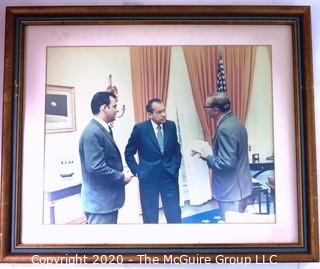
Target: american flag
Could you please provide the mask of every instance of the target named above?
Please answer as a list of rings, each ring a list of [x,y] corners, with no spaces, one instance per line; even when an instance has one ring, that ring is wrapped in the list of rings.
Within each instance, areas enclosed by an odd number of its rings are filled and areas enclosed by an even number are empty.
[[[227,93],[227,87],[226,83],[224,67],[222,57],[221,55],[219,58],[218,66],[217,77],[217,90],[218,92],[222,92]]]

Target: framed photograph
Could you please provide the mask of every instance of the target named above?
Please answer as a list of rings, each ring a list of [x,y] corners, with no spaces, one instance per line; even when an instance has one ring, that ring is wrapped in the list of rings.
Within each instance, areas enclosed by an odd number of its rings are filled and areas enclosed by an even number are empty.
[[[75,113],[74,88],[72,87],[59,86],[51,85],[47,85],[46,88],[45,106],[46,124],[46,133],[56,132],[60,132],[75,131]]]
[[[4,79],[1,196],[1,236],[0,257],[2,262],[57,263],[138,263],[142,264],[209,263],[266,263],[312,261],[319,261],[316,163],[314,119],[310,8],[305,6],[116,6],[92,7],[8,7],[6,15],[6,42]],[[144,120],[145,95],[142,90],[155,73],[149,65],[145,72],[138,61],[139,55],[150,55],[156,50],[157,59],[169,64],[166,72],[156,74],[154,80],[161,79],[161,98],[166,101],[167,117],[176,122],[182,154],[182,162],[179,178],[182,224],[166,224],[165,220],[157,224],[142,224],[137,177],[125,186],[126,197],[124,205],[119,211],[118,224],[87,225],[81,208],[80,197],[82,177],[79,153],[79,140],[83,131],[92,118],[90,103],[94,93],[116,87],[118,95],[118,106],[123,108],[123,114],[112,123],[113,137],[124,160],[124,150],[135,122]],[[246,213],[230,214],[222,221],[216,201],[213,197],[209,170],[203,161],[190,155],[191,148],[210,144],[213,133],[204,108],[207,94],[225,83],[223,88],[232,100],[233,111],[244,123],[248,133],[248,154],[254,185]],[[73,89],[77,89],[76,100]]]

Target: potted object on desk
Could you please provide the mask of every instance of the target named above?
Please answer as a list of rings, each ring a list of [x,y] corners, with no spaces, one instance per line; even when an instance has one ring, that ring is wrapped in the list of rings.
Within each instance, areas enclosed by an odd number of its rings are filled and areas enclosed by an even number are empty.
[[[73,158],[65,158],[60,160],[60,176],[64,179],[72,179],[72,177],[74,173],[74,163]]]

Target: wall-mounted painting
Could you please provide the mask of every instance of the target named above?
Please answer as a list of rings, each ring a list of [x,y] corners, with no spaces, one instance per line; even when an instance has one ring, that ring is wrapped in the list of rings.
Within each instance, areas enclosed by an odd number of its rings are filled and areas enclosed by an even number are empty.
[[[60,132],[64,132],[75,131],[75,111],[74,92],[74,88],[65,86],[50,85],[46,85],[45,109],[46,131],[47,133]]]

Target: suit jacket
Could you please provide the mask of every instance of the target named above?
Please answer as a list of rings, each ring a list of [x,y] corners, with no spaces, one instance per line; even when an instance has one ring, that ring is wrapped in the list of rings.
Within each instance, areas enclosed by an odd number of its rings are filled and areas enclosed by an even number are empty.
[[[81,162],[81,166],[83,179],[81,193],[82,204],[85,212],[100,214],[114,211],[123,206],[125,197],[123,167],[120,153],[116,144],[109,132],[99,123],[93,119],[86,127],[81,136],[79,146],[79,150]]]
[[[141,123],[136,124],[134,127],[125,150],[125,158],[128,166],[133,174],[138,176],[140,182],[145,182],[151,180],[159,175],[164,169],[169,173],[177,179],[182,157],[179,144],[177,138],[177,132],[175,122],[167,120],[163,125],[164,139],[164,153],[162,154],[150,119]],[[139,162],[138,164],[134,156],[138,152]]]
[[[252,178],[249,165],[248,152],[248,142],[246,129],[242,122],[230,112],[223,117],[218,125],[212,145],[213,149],[213,155],[209,155],[207,161],[208,166],[213,170],[212,177],[213,194],[216,199],[222,201],[233,201],[240,200],[250,195],[252,191]]]

